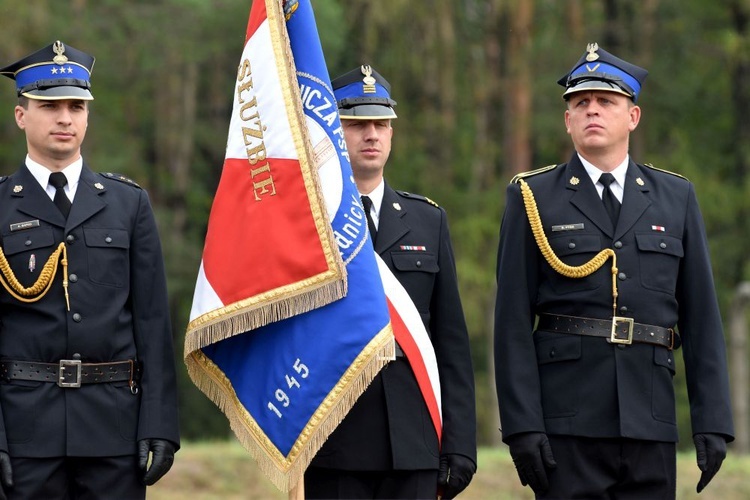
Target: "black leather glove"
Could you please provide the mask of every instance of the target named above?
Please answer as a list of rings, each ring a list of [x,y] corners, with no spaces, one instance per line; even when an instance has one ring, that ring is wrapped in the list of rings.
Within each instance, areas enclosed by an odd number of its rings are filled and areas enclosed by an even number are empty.
[[[701,476],[697,485],[697,492],[699,493],[704,489],[719,470],[725,457],[727,452],[726,441],[722,435],[709,433],[695,434],[693,438],[696,450],[698,467],[702,472]]]
[[[476,465],[472,459],[460,454],[442,454],[439,463],[438,484],[439,490],[443,489],[440,498],[447,499],[452,499],[460,493],[467,487],[476,471]]]
[[[512,458],[521,482],[524,486],[529,485],[536,494],[544,493],[549,487],[546,468],[555,468],[556,465],[548,439],[545,433],[537,432],[529,432],[511,436],[507,440]]]
[[[7,452],[0,451],[0,483],[2,486],[2,491],[0,491],[0,498],[6,498],[6,496],[2,493],[13,486],[12,471],[10,456]]]
[[[170,470],[174,460],[175,446],[169,441],[161,439],[143,439],[138,442],[138,466],[144,472],[142,480],[148,486],[155,484],[160,478]],[[151,463],[147,470],[149,455],[149,451],[151,454]]]

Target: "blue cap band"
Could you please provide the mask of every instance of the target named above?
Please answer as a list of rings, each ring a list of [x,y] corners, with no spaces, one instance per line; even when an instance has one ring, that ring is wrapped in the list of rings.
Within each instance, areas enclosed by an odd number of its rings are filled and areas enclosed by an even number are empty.
[[[22,89],[28,85],[40,80],[61,79],[75,79],[89,81],[90,75],[89,71],[80,65],[73,63],[68,63],[61,65],[53,63],[32,66],[21,70],[15,76],[16,84],[18,90]]]
[[[363,91],[363,85],[362,80],[343,87],[333,90],[337,101],[342,101],[343,99],[350,98],[377,97],[386,99],[390,98],[389,92],[379,83],[375,83],[375,92],[373,93],[369,92],[365,94]]]
[[[612,81],[617,80],[621,81],[631,89],[634,94],[633,98],[637,98],[641,88],[639,81],[631,75],[617,67],[603,62],[592,62],[580,66],[571,73],[568,78],[569,82],[588,75],[595,76],[602,80],[608,76],[614,77]]]

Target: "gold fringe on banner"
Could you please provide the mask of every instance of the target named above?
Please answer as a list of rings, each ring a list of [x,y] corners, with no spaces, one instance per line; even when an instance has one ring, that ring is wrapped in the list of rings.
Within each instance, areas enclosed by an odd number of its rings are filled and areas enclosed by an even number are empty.
[[[185,354],[185,362],[190,376],[194,383],[226,416],[234,433],[240,442],[256,461],[261,471],[280,491],[289,492],[298,484],[310,462],[328,437],[343,419],[380,370],[395,357],[395,345],[392,328],[389,324],[368,344],[350,366],[310,419],[287,456],[282,455],[266,436],[253,418],[241,404],[229,380],[214,363],[199,350]]]
[[[312,290],[302,282],[295,283],[294,288],[301,291],[295,294],[282,295],[274,301],[263,300],[259,297],[237,302],[226,307],[209,312],[188,325],[185,341],[185,355],[217,342],[299,314],[305,313],[338,300],[346,295],[347,289],[346,274],[343,281],[334,281]]]
[[[314,150],[307,128],[295,66],[280,0],[265,0],[267,17],[286,114],[300,163],[300,170],[308,195],[310,206],[328,267],[326,272],[206,313],[191,321],[186,333],[184,357],[188,372],[194,384],[216,404],[226,416],[234,433],[258,464],[260,469],[279,490],[288,492],[298,485],[308,465],[328,437],[343,419],[380,370],[395,357],[395,342],[390,324],[382,329],[356,358],[308,421],[289,453],[283,456],[240,402],[230,381],[212,360],[203,354],[202,349],[211,344],[314,309],[344,297],[347,292],[347,273],[328,215]],[[350,259],[360,251],[366,242],[365,238]]]
[[[216,341],[306,312],[343,298],[347,294],[346,265],[341,256],[328,215],[318,170],[317,158],[308,131],[290,43],[286,27],[282,3],[278,0],[265,0],[267,17],[277,69],[288,122],[300,165],[300,171],[307,193],[311,212],[328,269],[324,272],[206,313],[192,320],[188,326],[186,336],[186,352],[196,350]],[[349,260],[354,258],[363,245],[362,241],[358,250],[352,253]]]

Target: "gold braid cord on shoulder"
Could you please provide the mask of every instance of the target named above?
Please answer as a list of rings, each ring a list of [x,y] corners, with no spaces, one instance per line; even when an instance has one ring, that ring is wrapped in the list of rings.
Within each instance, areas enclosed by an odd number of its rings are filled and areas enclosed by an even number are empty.
[[[540,250],[545,259],[555,271],[564,276],[572,278],[582,278],[590,275],[602,267],[609,257],[612,257],[612,265],[611,269],[612,279],[613,307],[613,315],[616,315],[617,295],[617,278],[616,255],[613,249],[607,248],[602,250],[588,262],[579,266],[571,266],[564,263],[554,253],[544,232],[541,220],[532,190],[523,179],[519,179],[524,204],[533,235]]]
[[[35,302],[43,298],[50,289],[56,275],[59,260],[63,267],[63,284],[68,312],[70,310],[68,290],[67,255],[67,251],[64,243],[60,243],[58,247],[52,254],[43,267],[37,280],[31,287],[24,287],[17,279],[1,247],[0,250],[0,281],[5,289],[15,298],[22,302],[30,303]]]

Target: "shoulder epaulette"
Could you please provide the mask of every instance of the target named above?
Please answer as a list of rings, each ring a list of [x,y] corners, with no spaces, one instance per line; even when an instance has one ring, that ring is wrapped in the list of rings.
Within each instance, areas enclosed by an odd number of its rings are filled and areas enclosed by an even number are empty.
[[[405,197],[422,201],[426,202],[436,207],[439,207],[439,205],[428,197],[417,194],[404,191],[397,190],[396,192],[401,195]]]
[[[554,169],[559,165],[553,164],[544,167],[529,171],[516,174],[511,180],[511,183],[517,183],[520,179],[532,176],[546,172]]]
[[[139,188],[141,188],[136,182],[131,179],[120,174],[107,172],[99,174],[109,179],[116,180],[133,186]]]
[[[647,163],[643,165],[653,170],[669,174],[687,180],[690,180],[680,174],[666,170],[658,168],[649,163]]]

